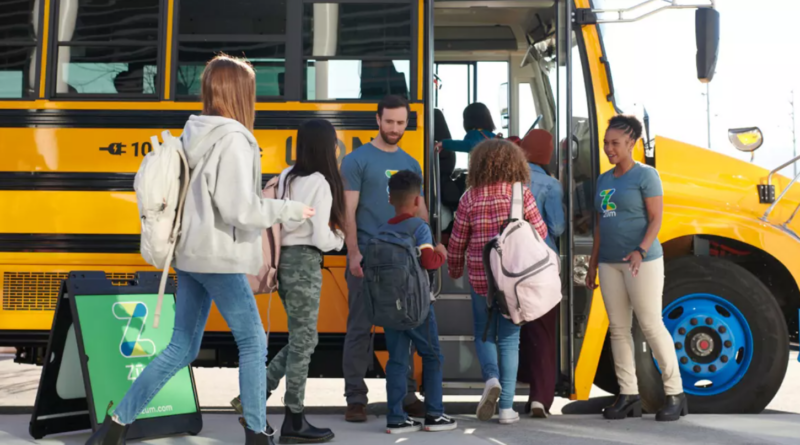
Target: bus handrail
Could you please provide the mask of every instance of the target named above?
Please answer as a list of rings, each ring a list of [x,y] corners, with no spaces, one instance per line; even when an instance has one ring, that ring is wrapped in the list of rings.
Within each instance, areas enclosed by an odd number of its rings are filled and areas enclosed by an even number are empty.
[[[768,186],[772,185],[771,181],[775,173],[799,161],[800,159],[800,154],[796,157],[791,159],[785,163],[770,171],[768,178],[767,184]]]
[[[790,182],[765,212],[761,219],[766,222],[768,217],[777,205],[783,198],[794,183],[800,179],[800,173],[798,173]],[[779,171],[799,161],[800,159],[800,155],[770,171],[767,181],[767,189],[771,188],[773,176]],[[797,211],[796,209],[787,223],[792,220]]]

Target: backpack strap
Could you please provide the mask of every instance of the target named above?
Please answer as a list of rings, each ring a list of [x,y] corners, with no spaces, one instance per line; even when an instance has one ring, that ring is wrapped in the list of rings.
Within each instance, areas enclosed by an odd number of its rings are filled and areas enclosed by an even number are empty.
[[[159,290],[157,302],[153,320],[153,328],[156,329],[159,327],[164,294],[168,280],[169,272],[180,233],[183,209],[188,191],[191,172],[185,152],[182,148],[177,150],[182,163],[183,177],[175,220],[169,242],[169,248],[162,275],[159,286]],[[208,140],[216,141],[226,134],[239,131],[235,129],[229,129],[230,124],[224,124],[216,127],[192,143],[190,148],[194,148]],[[173,136],[166,130],[162,133],[162,137],[165,143]],[[155,150],[157,138],[152,138]],[[180,139],[183,144],[183,134]]]
[[[524,209],[524,199],[523,188],[522,183],[518,182],[512,185],[512,193],[510,209],[510,213],[509,220],[523,220],[524,216],[523,207]]]

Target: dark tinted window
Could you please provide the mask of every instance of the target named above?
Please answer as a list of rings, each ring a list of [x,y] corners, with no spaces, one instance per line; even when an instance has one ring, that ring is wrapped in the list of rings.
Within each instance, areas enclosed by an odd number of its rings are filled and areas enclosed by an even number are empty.
[[[409,97],[411,73],[412,37],[412,5],[408,3],[377,3],[321,3],[304,5],[303,30],[303,41],[305,62],[303,98],[307,100],[342,100],[351,99],[377,101],[389,94],[394,94]]]
[[[58,4],[58,31],[59,39],[56,63],[55,95],[113,95],[157,97],[159,78],[158,74],[159,28],[161,17],[161,0],[60,0]]]
[[[230,0],[226,1],[204,0],[192,0],[192,8],[181,6],[178,34],[176,85],[176,95],[193,100],[200,94],[200,77],[207,62],[219,53],[245,58],[252,63],[256,72],[256,94],[260,97],[279,97],[284,95],[285,65],[286,4],[288,0]]]
[[[34,20],[38,21],[38,16],[34,15],[35,0],[0,0],[0,41],[7,40],[35,40]]]
[[[410,4],[348,4],[306,4],[304,8],[304,55],[309,56],[379,56],[384,57],[407,56],[411,54],[412,13]],[[329,26],[337,26],[337,45],[318,44],[315,49],[314,33],[327,28]]]
[[[286,6],[287,0],[190,0],[191,3],[182,2],[179,20],[179,31],[181,35],[239,35],[243,34],[262,35],[286,35]]]
[[[100,42],[118,40],[158,41],[159,13],[159,0],[79,0],[75,20],[74,31],[71,36],[66,35],[68,30],[62,28],[60,38],[64,41],[83,42]],[[70,9],[71,2],[61,1],[61,8]],[[61,17],[70,17],[72,11],[63,11]]]
[[[36,91],[36,72],[37,38],[36,31],[38,27],[39,16],[37,7],[38,3],[33,0],[0,0],[0,99],[11,99],[32,98]]]

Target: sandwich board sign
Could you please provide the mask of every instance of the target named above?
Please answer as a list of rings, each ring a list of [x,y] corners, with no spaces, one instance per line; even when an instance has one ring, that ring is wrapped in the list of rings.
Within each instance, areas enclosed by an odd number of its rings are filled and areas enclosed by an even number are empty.
[[[86,429],[96,430],[119,403],[144,370],[170,343],[175,319],[175,284],[171,281],[166,288],[159,329],[152,328],[152,314],[156,306],[160,273],[140,272],[133,281],[122,283],[106,279],[104,272],[72,272],[61,286],[29,431],[32,437],[39,440],[46,435]],[[127,440],[186,433],[197,434],[203,427],[191,366],[178,371],[139,414],[128,429]]]

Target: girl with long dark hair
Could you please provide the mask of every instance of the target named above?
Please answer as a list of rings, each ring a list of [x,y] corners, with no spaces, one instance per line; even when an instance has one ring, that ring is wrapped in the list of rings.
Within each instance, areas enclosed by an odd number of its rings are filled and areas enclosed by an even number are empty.
[[[326,442],[335,437],[331,429],[320,429],[309,424],[304,415],[304,395],[310,360],[318,341],[317,324],[322,283],[321,266],[324,252],[341,250],[344,242],[344,185],[338,169],[336,153],[338,144],[334,127],[327,120],[310,120],[300,126],[297,138],[296,164],[281,173],[278,192],[279,197],[312,205],[317,211],[314,217],[300,223],[283,223],[281,234],[281,251],[278,272],[279,294],[288,315],[289,342],[268,365],[267,383],[269,392],[275,391],[282,377],[286,376],[285,417],[281,432],[281,442],[290,439],[289,443]]]

